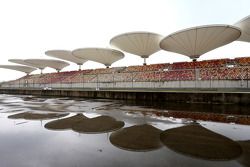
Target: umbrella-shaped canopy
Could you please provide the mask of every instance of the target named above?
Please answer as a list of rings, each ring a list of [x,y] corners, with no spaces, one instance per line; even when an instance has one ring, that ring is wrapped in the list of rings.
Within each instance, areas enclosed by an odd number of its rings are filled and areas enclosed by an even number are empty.
[[[14,70],[26,73],[28,74],[35,70],[36,70],[36,68],[28,67],[29,66],[14,65],[0,65],[0,68],[2,68]]]
[[[244,18],[238,22],[234,24],[234,26],[239,27],[241,29],[242,33],[239,39],[237,40],[241,41],[250,42],[250,16],[248,16]]]
[[[110,44],[113,46],[118,48],[124,51],[132,54],[137,55],[145,59],[149,57],[151,55],[160,50],[159,44],[162,38],[162,36],[158,34],[149,32],[131,32],[122,34],[119,35],[114,37],[110,40]]]
[[[7,61],[14,63],[24,65],[33,67],[41,69],[41,70],[45,68],[46,66],[47,65],[41,64],[37,64],[25,62],[27,61],[24,59],[10,59]]]
[[[65,50],[48,50],[50,51],[46,51],[45,53],[48,57],[49,56],[65,60],[75,63],[80,66],[81,65],[87,61],[88,60],[84,59],[74,56],[71,51]]]
[[[104,65],[108,67],[112,65],[111,64],[123,58],[124,56],[125,55],[121,52],[117,50],[105,48],[80,48],[82,49],[77,49],[72,52],[74,56],[79,57],[79,58],[93,61],[104,64]]]
[[[191,28],[182,30],[169,35],[163,39],[160,43],[160,47],[165,50],[185,55],[189,57],[194,60],[198,58],[203,54],[212,50],[230,43],[236,40],[240,37],[241,33],[240,29],[236,27],[228,25],[209,25],[205,26],[195,27]]]
[[[32,64],[37,64],[35,65],[49,67],[56,69],[58,71],[59,71],[65,67],[69,65],[69,63],[59,60],[49,59],[26,59],[25,62]]]

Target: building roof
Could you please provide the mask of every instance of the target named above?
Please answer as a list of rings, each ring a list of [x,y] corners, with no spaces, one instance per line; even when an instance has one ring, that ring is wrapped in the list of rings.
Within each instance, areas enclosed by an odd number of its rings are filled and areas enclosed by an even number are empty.
[[[44,64],[37,64],[25,62],[27,61],[24,59],[10,59],[7,61],[14,63],[28,66],[35,67],[36,68],[43,69],[47,66]]]
[[[14,70],[26,73],[28,74],[37,69],[35,68],[26,66],[16,65],[0,65],[0,68],[2,68]]]
[[[119,35],[114,37],[110,40],[110,44],[115,47],[116,47],[126,52],[137,55],[143,58],[147,58],[154,53],[160,50],[159,44],[162,38],[162,36],[158,34],[149,32],[130,32],[128,33],[121,34]]]
[[[81,65],[87,61],[87,60],[74,56],[71,51],[65,50],[48,50],[50,51],[46,51],[45,53],[48,57],[49,56],[65,60],[75,63],[79,65]]]
[[[241,33],[240,29],[236,27],[228,25],[209,25],[205,26],[200,26],[182,30],[171,34],[164,38],[160,43],[160,47],[165,50],[185,55],[193,59],[199,58],[201,55],[212,50],[232,42],[236,40],[240,37]]]
[[[59,60],[49,59],[26,59],[25,62],[32,64],[34,64],[38,66],[43,66],[53,68],[57,70],[58,71],[59,71],[65,67],[69,65],[69,63]]]
[[[239,39],[237,40],[241,41],[250,42],[250,15],[246,17],[234,24],[234,26],[239,27],[241,29],[242,33]]]
[[[77,49],[72,52],[74,56],[84,59],[93,61],[104,64],[106,66],[111,66],[111,64],[123,58],[124,56],[125,55],[121,52],[117,50],[105,48],[80,48],[82,49]]]

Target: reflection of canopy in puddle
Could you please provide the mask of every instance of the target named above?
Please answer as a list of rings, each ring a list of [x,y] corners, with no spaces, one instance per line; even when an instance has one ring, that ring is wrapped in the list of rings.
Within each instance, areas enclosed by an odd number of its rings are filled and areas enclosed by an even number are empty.
[[[15,119],[20,119],[35,120],[50,119],[56,118],[63,117],[68,115],[68,113],[64,113],[60,114],[56,113],[38,113],[26,112],[22,112],[24,113],[20,113],[8,116],[8,118]]]
[[[148,151],[156,149],[161,147],[160,134],[161,132],[162,131],[150,125],[146,124],[143,125],[137,125],[125,128],[111,134],[110,138],[110,142],[114,145],[118,147],[126,150],[139,151]]]
[[[24,96],[26,97],[21,97],[23,101],[27,101],[36,102],[43,102],[47,100],[48,99],[42,98],[31,96]]]
[[[250,140],[246,141],[240,141],[238,142],[240,145],[243,151],[242,155],[241,156],[238,160],[239,163],[245,166],[250,166]]]
[[[88,118],[81,114],[77,114],[77,115],[67,118],[53,121],[46,124],[45,127],[45,128],[54,130],[65,129],[71,129],[77,132],[84,133],[100,133],[113,131],[121,128],[124,126],[124,122],[115,120],[114,118],[107,116],[101,116],[93,118]]]
[[[67,129],[72,129],[73,125],[74,125],[80,122],[85,119],[87,119],[87,117],[86,117],[82,114],[78,114],[76,115],[71,117],[65,118],[62,119],[49,122],[46,125],[45,123],[45,128],[52,130],[58,130],[62,129],[60,130]]]
[[[240,146],[235,142],[230,139],[219,134],[213,132],[199,125],[187,125],[189,126],[180,127],[172,129],[167,130],[161,133],[161,142],[169,148],[177,152],[203,159],[218,160],[226,160],[233,159],[239,156],[242,151]]]

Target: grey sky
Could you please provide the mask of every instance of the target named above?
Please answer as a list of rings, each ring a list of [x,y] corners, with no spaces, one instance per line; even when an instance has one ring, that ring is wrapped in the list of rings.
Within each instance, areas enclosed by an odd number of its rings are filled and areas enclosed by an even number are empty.
[[[0,19],[1,23],[0,32],[1,56],[0,55],[1,64],[10,64],[7,59],[16,58],[49,58],[43,53],[47,50],[56,49],[62,49],[71,50],[84,47],[109,47],[109,41],[112,37],[124,32],[137,31],[149,31],[158,33],[165,36],[175,31],[194,26],[212,24],[233,24],[246,16],[250,15],[250,0],[122,0],[34,0],[9,0],[7,1],[0,1]],[[200,59],[229,58],[244,56],[250,56],[250,44],[242,42],[235,42],[228,45],[205,54]],[[149,63],[164,63],[180,61],[190,61],[184,56],[176,54],[170,52],[160,51],[150,57],[147,62]],[[143,60],[137,56],[126,53],[124,59],[113,64],[116,66],[141,65]],[[23,76],[24,74],[8,70],[0,69],[1,80],[8,80]],[[85,69],[105,67],[99,63],[88,62],[83,66]],[[79,67],[73,64],[64,70],[75,70]],[[52,69],[48,69],[44,72],[52,72]]]

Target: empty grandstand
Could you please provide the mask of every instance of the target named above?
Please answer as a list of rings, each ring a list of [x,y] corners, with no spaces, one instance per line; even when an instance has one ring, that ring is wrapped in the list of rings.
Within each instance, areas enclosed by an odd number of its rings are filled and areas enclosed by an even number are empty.
[[[5,87],[21,87],[42,88],[46,87],[57,88],[133,88],[156,88],[154,87],[163,88],[248,88],[250,72],[250,57],[240,57],[242,58],[209,60],[190,62],[179,62],[171,64],[166,63],[164,64],[156,64],[140,66],[118,67],[83,70],[79,71],[73,71],[54,73],[28,75],[16,80],[5,83],[0,86]]]

